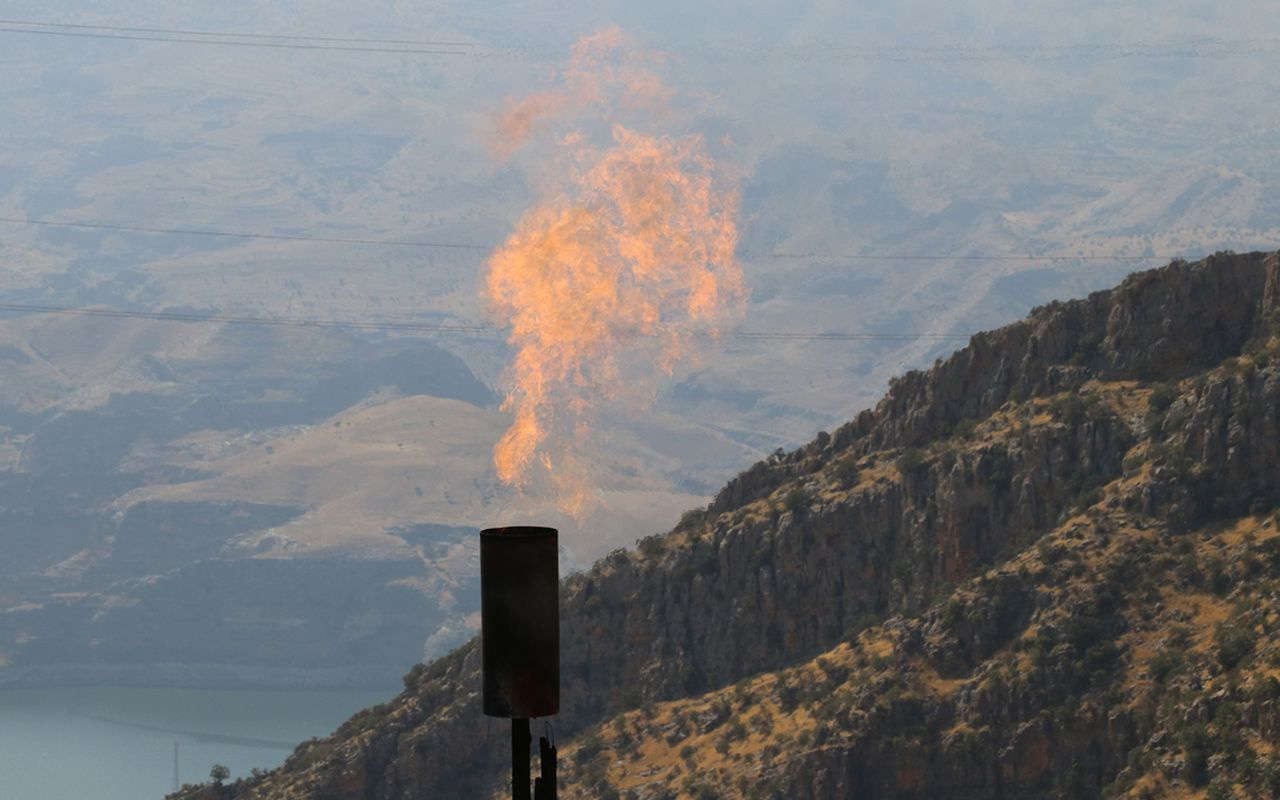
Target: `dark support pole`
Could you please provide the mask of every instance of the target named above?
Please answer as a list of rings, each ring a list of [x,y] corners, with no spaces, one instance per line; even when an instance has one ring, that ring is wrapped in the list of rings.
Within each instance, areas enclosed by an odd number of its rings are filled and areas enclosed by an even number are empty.
[[[530,755],[531,734],[528,718],[513,718],[511,722],[512,726],[512,794],[513,800],[532,800],[531,792]]]
[[[535,782],[535,791],[534,800],[557,800],[557,749],[546,736],[539,738],[540,758],[540,776]]]
[[[531,781],[531,719],[554,716],[559,710],[560,679],[558,537],[556,529],[536,526],[507,526],[480,531],[483,703],[484,715],[511,719],[512,739],[512,800],[541,800],[555,797],[553,741],[549,759],[543,747],[542,772],[536,799]]]

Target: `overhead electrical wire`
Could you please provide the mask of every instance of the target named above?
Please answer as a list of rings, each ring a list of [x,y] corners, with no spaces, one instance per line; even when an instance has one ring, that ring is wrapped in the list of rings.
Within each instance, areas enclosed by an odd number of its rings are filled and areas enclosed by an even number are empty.
[[[1139,59],[1217,59],[1254,54],[1275,54],[1280,48],[1280,38],[1251,38],[1229,39],[1199,37],[1180,41],[1137,41],[1028,45],[958,43],[948,45],[920,46],[852,44],[820,39],[789,43],[767,42],[709,44],[698,49],[700,53],[715,55],[728,53],[736,57],[762,59],[784,58],[806,62],[837,62],[956,63],[1042,63],[1099,62]]]
[[[217,314],[204,315],[181,312],[162,312],[0,303],[0,311],[195,323],[317,328],[332,328],[483,336],[500,333],[498,327],[476,324],[452,324],[228,316]],[[334,243],[361,245],[488,250],[490,246],[475,244],[222,231],[202,229],[168,228],[21,218],[0,217],[0,223],[81,228],[127,232]],[[769,253],[769,257],[797,259],[919,261],[1039,261],[1117,261],[1170,259],[1174,257],[1154,255],[1132,256],[957,255],[906,255]],[[966,334],[932,333],[807,332],[785,331],[736,331],[732,338],[748,341],[956,341],[971,338]]]
[[[444,40],[426,40],[316,36],[289,34],[272,34],[144,27],[137,27],[49,22],[30,20],[0,19],[0,25],[12,25],[120,32],[238,38],[362,44],[385,44],[427,46],[475,47],[474,43]]]
[[[491,250],[493,245],[453,242],[403,240],[292,234],[280,234],[186,228],[171,228],[28,218],[0,217],[0,223],[170,235],[186,235],[230,238],[332,243],[360,245],[475,250]],[[747,251],[738,255],[749,258],[762,257],[791,260],[874,261],[1128,261],[1173,260],[1178,256],[1156,254],[1136,255],[953,254],[924,254],[920,255],[859,253],[794,253],[780,252],[758,253]]]
[[[190,323],[306,328],[348,329],[397,332],[476,336],[490,336],[500,334],[503,330],[496,326],[476,324],[313,319],[284,317],[259,317],[181,312],[160,312],[15,303],[0,303],[0,311],[22,314],[45,314]],[[924,333],[915,334],[903,333],[886,334],[825,332],[811,333],[788,331],[740,331],[730,334],[732,338],[751,341],[870,341],[967,340],[971,337],[966,334]]]
[[[277,240],[405,247],[456,249],[470,250],[486,250],[491,248],[485,245],[451,242],[396,240],[308,235],[279,234],[179,228],[167,228],[101,223],[22,218],[0,217],[0,223],[55,227],[63,227],[173,235],[185,235],[232,238],[254,240]]]
[[[773,252],[768,256],[779,259],[847,261],[852,260],[897,261],[1128,261],[1173,260],[1179,256],[1155,254],[1143,255],[1027,255],[1005,254],[937,254],[923,255],[877,254],[859,253],[853,254],[813,253],[798,254]]]
[[[0,27],[0,33],[12,33],[100,39],[108,39],[176,43],[204,44],[209,45],[320,51],[338,51],[372,53],[428,55],[453,55],[464,56],[469,54],[462,50],[448,50],[401,48],[392,48],[275,42],[243,41],[132,35],[124,34],[97,33],[53,30],[43,30]]]
[[[0,312],[116,318],[193,323],[318,328],[328,328],[481,335],[496,333],[500,330],[493,326],[473,324],[425,323],[407,322],[379,322],[355,320],[332,320],[278,317],[252,317],[182,312],[146,311],[7,303],[0,303]]]
[[[469,55],[465,49],[425,49],[421,48],[471,48],[477,44],[457,41],[315,36],[46,22],[31,20],[0,19],[0,33],[8,33],[269,48],[434,55]],[[218,324],[352,329],[475,335],[492,335],[501,329],[482,325],[254,317],[0,303],[0,311]],[[187,235],[259,240],[304,241],[358,245],[475,250],[491,249],[486,245],[464,243],[242,232],[0,217],[2,223],[173,235]],[[859,253],[770,253],[762,255],[777,259],[851,261],[1129,261],[1172,260],[1174,255],[1031,255],[930,254],[918,255]],[[738,331],[732,337],[752,341],[874,341],[967,340],[969,335],[937,333],[814,333],[779,331]],[[892,60],[901,60],[901,50],[881,49]],[[937,48],[946,56],[966,56],[967,52]],[[1001,48],[975,48],[995,51]]]
[[[763,53],[774,57],[795,57],[803,60],[919,62],[1072,61],[1099,61],[1139,58],[1215,58],[1252,53],[1272,53],[1280,48],[1280,38],[1227,39],[1200,37],[1173,42],[1134,41],[1051,45],[960,44],[929,46],[863,46],[821,39],[788,45],[754,42],[728,46],[715,42],[690,42],[700,53],[727,54],[758,60]],[[494,54],[518,52],[521,48],[495,48],[475,42],[263,33],[39,21],[23,19],[0,19],[0,32],[111,39],[286,48],[291,49],[447,55],[468,55],[461,50],[433,50],[416,48],[481,48]]]
[[[334,44],[255,40],[251,41],[217,38],[201,38],[86,31],[78,30],[48,29],[8,27],[0,25],[0,33],[5,33],[83,38],[196,44],[296,50],[425,55],[449,55],[464,56],[469,55],[468,51],[460,49],[434,49],[395,47],[379,47],[359,45],[338,45]]]
[[[252,317],[180,312],[162,312],[7,303],[0,303],[0,312],[136,319],[192,323],[313,328],[338,328],[397,332],[484,336],[501,333],[500,327],[480,324],[308,319],[281,317]],[[143,233],[212,236],[246,239],[305,241],[359,245],[487,250],[490,246],[477,244],[282,234],[273,234],[178,228],[167,228],[37,219],[0,217],[0,223],[42,226],[57,226]],[[1048,255],[906,255],[769,253],[770,257],[797,259],[917,261],[1103,261],[1173,260],[1173,256],[1151,255],[1064,256]],[[971,338],[968,334],[940,333],[908,333],[765,331],[737,331],[730,335],[738,340],[764,342],[777,341],[962,341]]]
[[[733,333],[734,338],[746,340],[761,341],[906,341],[933,340],[969,340],[970,334],[926,333],[843,333],[838,332],[822,333],[788,332],[768,332],[742,331]]]

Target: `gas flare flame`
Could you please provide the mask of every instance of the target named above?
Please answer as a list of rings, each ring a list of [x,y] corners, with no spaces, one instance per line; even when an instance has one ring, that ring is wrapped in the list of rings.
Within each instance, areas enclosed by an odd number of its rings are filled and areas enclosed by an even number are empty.
[[[661,109],[672,95],[644,65],[637,66],[629,44],[616,28],[580,40],[560,91],[540,93],[513,105],[497,126],[505,144],[499,151],[509,156],[559,114],[578,124],[557,140],[567,180],[546,192],[489,260],[485,289],[495,317],[510,327],[509,343],[515,352],[503,409],[514,414],[513,424],[494,448],[494,462],[499,479],[524,490],[534,470],[545,470],[555,488],[558,507],[580,519],[593,508],[595,493],[587,438],[600,405],[626,394],[642,393],[684,365],[696,363],[705,346],[739,315],[746,299],[741,267],[735,256],[737,195],[708,154],[700,135],[669,135],[616,122],[617,110],[640,111],[650,123],[668,119]],[[590,123],[608,132],[603,144],[593,145]]]

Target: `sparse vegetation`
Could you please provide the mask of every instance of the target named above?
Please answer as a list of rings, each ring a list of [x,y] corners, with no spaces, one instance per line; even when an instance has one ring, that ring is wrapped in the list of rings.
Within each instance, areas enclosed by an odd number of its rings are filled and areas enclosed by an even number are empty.
[[[853,487],[859,482],[860,472],[857,456],[845,456],[837,461],[833,472],[833,476],[840,487],[845,488]]]
[[[1214,640],[1216,648],[1216,656],[1219,663],[1228,670],[1235,668],[1246,658],[1253,653],[1256,645],[1257,636],[1255,632],[1245,625],[1237,623],[1219,625],[1214,631]]]
[[[784,505],[786,510],[794,514],[807,512],[809,508],[815,499],[813,492],[803,487],[799,487],[791,490],[787,493],[784,499]]]
[[[894,462],[895,469],[904,477],[910,475],[924,463],[926,455],[924,450],[920,448],[909,448],[902,453]]]
[[[743,503],[688,522],[684,535],[643,540],[620,577],[602,569],[581,584],[573,611],[595,613],[594,603],[638,604],[590,633],[591,659],[568,679],[600,686],[627,660],[626,681],[608,691],[607,711],[581,710],[584,733],[568,739],[562,753],[575,790],[592,797],[781,797],[837,758],[850,758],[874,786],[908,782],[921,797],[942,780],[976,797],[997,793],[979,765],[1000,764],[999,791],[1018,796],[1135,798],[1169,796],[1169,787],[1199,797],[1269,797],[1280,791],[1280,762],[1274,742],[1280,708],[1280,515],[1257,501],[1280,496],[1268,448],[1251,448],[1231,426],[1259,423],[1235,393],[1264,391],[1245,364],[1218,366],[1216,353],[1201,374],[1147,374],[1125,381],[1096,378],[1070,385],[1088,370],[1065,369],[1041,386],[1025,380],[1025,394],[970,425],[937,423],[929,438],[910,426],[883,432],[884,450],[849,447],[822,464],[812,446],[774,456],[759,485],[741,486]],[[646,647],[658,654],[636,671],[629,660]],[[638,587],[662,587],[638,602]],[[1226,473],[1246,486],[1224,485]],[[602,564],[625,564],[611,553]],[[1099,364],[1093,352],[1077,361]]]

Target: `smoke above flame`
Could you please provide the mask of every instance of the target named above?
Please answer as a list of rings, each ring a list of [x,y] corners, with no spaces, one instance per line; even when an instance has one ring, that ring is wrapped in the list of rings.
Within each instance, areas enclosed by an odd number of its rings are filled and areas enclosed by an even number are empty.
[[[580,518],[591,510],[595,501],[590,434],[601,406],[622,397],[638,400],[681,367],[696,364],[708,344],[740,314],[746,296],[740,264],[735,260],[737,191],[717,167],[699,135],[668,135],[659,128],[673,119],[668,105],[673,95],[651,69],[661,57],[638,53],[616,27],[579,40],[556,88],[513,103],[499,121],[497,153],[506,159],[539,136],[551,138],[556,175],[489,261],[485,290],[495,319],[510,326],[509,342],[514,352],[503,409],[514,415],[513,423],[494,449],[494,465],[501,481],[526,489],[538,472],[550,479],[559,508]]]

